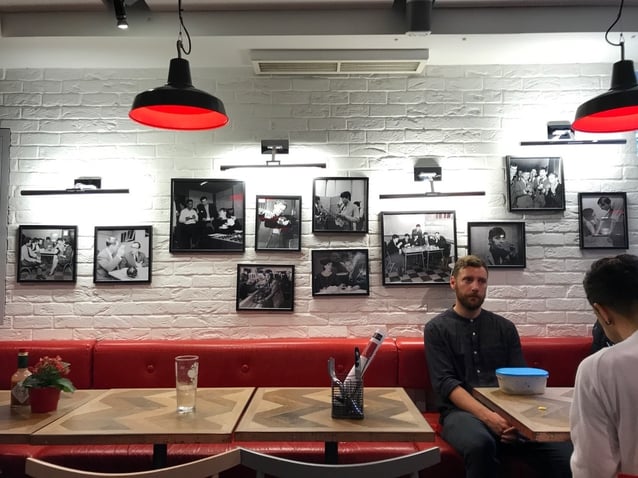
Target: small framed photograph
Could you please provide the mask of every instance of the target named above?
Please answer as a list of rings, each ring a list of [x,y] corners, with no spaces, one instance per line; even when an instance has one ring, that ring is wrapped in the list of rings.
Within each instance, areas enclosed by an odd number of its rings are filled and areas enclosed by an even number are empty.
[[[451,266],[456,261],[457,251],[456,226],[456,211],[423,211],[421,212],[384,212],[380,213],[383,257],[383,285],[418,285],[449,284]]]
[[[77,246],[77,226],[56,226],[25,225],[19,226],[17,242],[17,282],[76,282]]]
[[[560,211],[565,210],[565,194],[562,157],[522,157],[506,156],[506,167],[508,187],[508,197],[509,211],[549,211],[553,210]]]
[[[169,248],[171,252],[227,252],[234,251],[243,252],[245,248],[245,187],[243,181],[220,179],[179,179],[173,178],[171,182],[171,219]]]
[[[94,258],[93,279],[94,283],[108,283],[129,282],[150,283],[152,267],[152,226],[118,226],[116,227],[95,227],[94,240]]]
[[[578,193],[579,231],[579,241],[581,249],[628,249],[628,226],[626,214],[627,202],[626,192],[594,193]]]
[[[315,178],[313,185],[313,210],[312,231],[319,233],[329,232],[334,233],[368,233],[368,178],[328,177],[330,178]]]
[[[301,225],[301,196],[266,196],[256,195],[255,250],[300,251]]]
[[[511,222],[495,221],[497,222],[468,222],[468,253],[481,257],[487,263],[490,268],[526,268],[525,221]]]
[[[312,266],[312,296],[367,296],[370,292],[369,282],[368,249],[331,249],[329,250],[312,250],[311,258]]]
[[[237,264],[237,272],[236,311],[250,310],[269,311],[294,311],[294,265]]]

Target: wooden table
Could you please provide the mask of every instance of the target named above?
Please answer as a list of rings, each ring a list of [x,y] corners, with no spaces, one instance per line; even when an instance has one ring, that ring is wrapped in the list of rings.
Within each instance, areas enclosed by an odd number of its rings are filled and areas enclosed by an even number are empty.
[[[326,462],[335,464],[338,460],[338,441],[434,441],[434,432],[407,394],[402,388],[364,388],[364,419],[332,419],[331,414],[331,391],[329,386],[324,388],[258,388],[235,431],[235,439],[247,441],[324,441],[326,445]]]
[[[49,424],[68,413],[76,407],[103,393],[103,390],[79,390],[72,394],[62,392],[57,411],[48,413],[32,414],[28,406],[15,409],[10,408],[10,390],[0,390],[0,443],[7,444],[26,444],[30,443],[32,434],[41,428]]]
[[[166,465],[167,443],[223,443],[231,440],[233,430],[240,416],[254,392],[254,387],[242,388],[198,388],[197,393],[196,411],[191,414],[177,414],[176,409],[176,389],[112,389],[76,408],[54,422],[36,431],[31,438],[32,444],[121,444],[144,443],[154,444],[154,466],[161,467]]]
[[[502,392],[498,387],[487,387],[485,388],[475,388],[472,393],[475,398],[492,410],[498,413],[512,423],[525,438],[536,441],[551,442],[570,441],[569,411],[573,395],[573,387],[547,387],[545,393],[541,395],[512,395]]]

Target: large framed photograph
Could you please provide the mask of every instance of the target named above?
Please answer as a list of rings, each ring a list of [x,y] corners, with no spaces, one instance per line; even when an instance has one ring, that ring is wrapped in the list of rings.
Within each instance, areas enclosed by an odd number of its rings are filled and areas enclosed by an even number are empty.
[[[115,227],[95,227],[94,240],[94,254],[93,279],[94,283],[108,283],[129,282],[150,283],[152,275],[152,226],[117,226]]]
[[[370,294],[369,279],[368,249],[331,249],[329,250],[312,250],[311,258],[312,268],[312,296],[366,296]]]
[[[626,192],[596,193],[578,193],[579,231],[579,241],[581,249],[628,249],[628,226],[626,214],[627,202]]]
[[[237,273],[236,311],[248,310],[271,311],[294,311],[294,265],[237,264]]]
[[[299,251],[301,246],[301,196],[266,196],[256,195],[256,204],[255,245],[255,250]]]
[[[383,257],[383,285],[416,285],[445,284],[449,283],[451,267],[456,260],[457,252],[456,225],[456,211],[423,211],[421,212],[384,212],[380,213]]]
[[[562,157],[522,157],[506,156],[506,165],[508,188],[508,202],[510,211],[538,211],[565,210],[565,194]]]
[[[326,232],[335,233],[368,233],[368,178],[364,177],[360,178],[330,177],[328,178],[315,178],[313,185],[313,210],[312,231],[322,233]]]
[[[77,246],[77,226],[59,226],[19,225],[17,241],[17,282],[76,282]]]
[[[216,252],[245,251],[245,187],[243,181],[220,179],[179,179],[173,178],[171,182],[171,219],[169,248],[171,252]]]
[[[472,254],[482,258],[488,264],[489,268],[526,268],[525,222],[521,221],[511,222],[498,221],[494,222],[468,222],[468,254]]]

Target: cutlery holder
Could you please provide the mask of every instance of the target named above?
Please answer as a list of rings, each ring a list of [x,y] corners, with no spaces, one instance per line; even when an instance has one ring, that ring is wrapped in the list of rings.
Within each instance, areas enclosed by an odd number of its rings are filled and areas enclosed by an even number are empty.
[[[364,387],[362,378],[354,378],[352,377],[342,382],[341,387],[338,383],[332,382],[331,390],[332,406],[332,418],[360,419],[364,419],[364,406],[363,395]]]

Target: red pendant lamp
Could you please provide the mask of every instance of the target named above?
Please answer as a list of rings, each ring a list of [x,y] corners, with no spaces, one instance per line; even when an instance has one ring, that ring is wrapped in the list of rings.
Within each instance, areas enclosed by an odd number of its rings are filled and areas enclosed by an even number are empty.
[[[607,35],[621,17],[624,0],[621,0],[618,15],[605,34],[605,39],[610,45],[621,47],[621,60],[613,64],[611,86],[608,91],[587,101],[578,107],[572,126],[574,130],[595,133],[611,133],[638,130],[638,86],[633,61],[624,59],[624,41],[621,33],[619,43],[610,42]]]
[[[186,55],[190,54],[191,48],[190,36],[183,22],[181,0],[178,1],[180,28],[177,44],[178,57],[171,59],[167,83],[163,86],[151,89],[140,93],[135,97],[129,116],[133,120],[144,125],[159,128],[175,130],[202,130],[219,128],[226,125],[229,120],[222,101],[214,96],[193,86],[191,79],[189,62],[181,57],[182,51]],[[188,50],[185,50],[182,41],[182,28],[185,32],[188,42]]]

